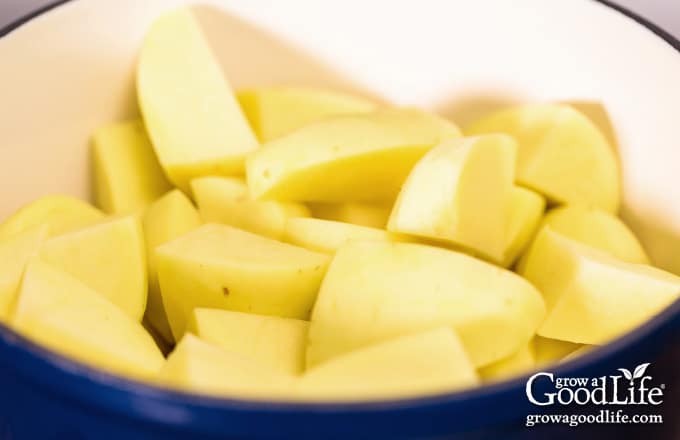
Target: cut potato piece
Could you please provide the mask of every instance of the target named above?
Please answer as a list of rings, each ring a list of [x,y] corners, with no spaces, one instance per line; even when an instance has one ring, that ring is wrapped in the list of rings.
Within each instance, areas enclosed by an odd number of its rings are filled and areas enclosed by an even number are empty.
[[[44,245],[40,253],[42,259],[55,267],[63,270],[103,295],[110,301],[118,306],[134,320],[141,321],[146,306],[147,294],[147,276],[144,237],[139,219],[135,216],[127,216],[102,223],[48,240]]]
[[[580,244],[553,231],[548,225],[540,230],[528,253],[526,261],[521,273],[543,293],[547,306],[547,315],[537,332],[540,336],[578,343],[600,345],[638,326],[662,310],[680,295],[680,277],[649,266],[622,262],[599,250]]]
[[[536,104],[516,107],[500,111],[482,119],[466,130],[467,134],[497,133],[501,132],[514,136],[519,144],[516,181],[542,193],[553,202],[597,207],[610,212],[617,212],[620,201],[620,173],[617,158],[606,138],[587,117],[570,106],[555,104]]]
[[[561,363],[567,362],[582,356],[592,351],[599,346],[593,345],[583,345],[581,346],[564,357],[560,362]]]
[[[473,362],[477,367],[489,364],[511,354],[529,342],[545,313],[543,301],[539,292],[528,282],[512,272],[456,252],[420,244],[375,242],[352,242],[339,250],[330,266],[322,286],[312,315],[306,366],[311,367],[349,351],[393,337],[446,325],[455,329],[460,336]]]
[[[173,334],[177,340],[183,335],[187,321],[196,307],[223,309],[300,319],[306,319],[313,305],[321,282],[329,262],[328,256],[266,238],[225,225],[207,224],[156,249],[158,273],[164,305]]]
[[[299,203],[270,201],[261,201],[251,200],[248,195],[248,189],[245,183],[232,178],[206,177],[192,180],[191,187],[202,218],[205,222],[214,222],[226,224],[271,238],[282,239],[287,219],[295,217],[310,217],[310,210],[304,205]]]
[[[506,379],[515,376],[526,374],[535,368],[536,364],[534,350],[531,342],[511,355],[484,367],[479,370],[479,374],[482,379],[486,381],[494,381]]]
[[[571,353],[582,347],[582,345],[566,341],[562,341],[555,339],[547,338],[539,336],[535,336],[532,342],[534,349],[536,364],[537,366],[541,366],[551,364],[561,360]]]
[[[224,310],[197,308],[193,313],[187,328],[188,332],[196,335],[202,339],[225,349],[256,361],[268,368],[292,375],[300,374],[304,369],[304,358],[309,322],[301,320],[251,314]]]
[[[243,174],[245,156],[258,147],[258,143],[197,21],[187,8],[166,13],[156,20],[147,34],[141,50],[137,72],[137,90],[141,111],[156,153],[169,179],[184,191],[188,191],[190,179],[205,175],[222,175]]]
[[[545,199],[539,194],[533,191],[517,186],[512,189],[511,198],[511,207],[505,230],[506,236],[505,248],[502,261],[500,261],[500,265],[504,267],[510,267],[529,244],[538,228],[545,209],[546,203]]]
[[[160,381],[168,385],[192,392],[198,392],[236,398],[259,398],[268,399],[291,394],[293,377],[271,370],[252,360],[237,353],[231,352],[204,341],[191,334],[187,333],[180,341],[169,357],[159,374]]]
[[[412,109],[388,109],[362,115],[348,115],[329,118],[310,124],[283,137],[268,143],[249,157],[247,163],[247,178],[252,197],[294,201],[337,202],[378,201],[394,200],[401,185],[415,163],[433,146],[446,139],[459,137],[459,130],[455,125],[435,115]]]
[[[48,229],[47,225],[41,225],[16,234],[4,239],[0,243],[0,322],[5,322],[9,319],[22,278],[26,264],[32,256],[36,254],[43,242],[47,238]]]
[[[96,223],[104,219],[104,214],[87,203],[69,196],[53,195],[40,198],[23,207],[7,219],[0,226],[0,240],[10,236],[43,224],[47,224],[49,235],[53,237]]]
[[[341,247],[349,242],[370,240],[387,241],[395,239],[393,235],[383,230],[346,223],[312,218],[290,218],[287,223],[283,239],[289,243],[315,251],[324,253],[333,254]]]
[[[174,239],[190,231],[199,227],[202,223],[198,212],[189,199],[179,190],[172,190],[150,205],[143,218],[143,224],[145,237],[149,287],[147,305],[145,314],[146,318],[157,332],[168,342],[172,342],[173,338],[164,309],[157,274],[155,258],[155,251],[158,246]]]
[[[489,135],[485,136],[448,140],[430,151],[417,163],[405,182],[392,211],[388,224],[388,230],[396,232],[451,242],[480,253],[494,260],[502,260],[506,239],[506,223],[510,213],[517,144],[511,137],[503,135]]]
[[[567,206],[551,210],[546,216],[543,223],[562,235],[585,244],[604,251],[621,260],[633,263],[649,264],[649,260],[642,246],[631,230],[617,217],[601,210],[575,206]]]
[[[95,198],[99,207],[107,213],[128,213],[137,211],[146,207],[153,201],[169,190],[170,186],[159,164],[141,120],[109,125],[98,130],[93,136],[92,145],[94,184]]]
[[[375,228],[382,229],[386,228],[390,213],[392,208],[391,204],[351,203],[311,203],[310,208],[313,217]]]
[[[159,371],[165,361],[163,355],[140,323],[132,319],[98,293],[64,272],[36,259],[28,264],[11,324],[18,332],[40,344],[85,363],[116,373],[137,378],[151,378]]]
[[[418,395],[449,392],[458,389],[472,386],[478,382],[477,375],[459,338],[451,328],[440,328],[389,340],[353,351],[307,371],[297,384],[297,395],[308,398],[321,399],[347,399],[352,400],[405,397]]]
[[[236,96],[253,130],[261,142],[267,142],[286,134],[311,122],[330,116],[345,114],[370,112],[376,109],[376,104],[366,99],[355,96],[328,90],[305,87],[268,87],[255,89],[239,91]]]

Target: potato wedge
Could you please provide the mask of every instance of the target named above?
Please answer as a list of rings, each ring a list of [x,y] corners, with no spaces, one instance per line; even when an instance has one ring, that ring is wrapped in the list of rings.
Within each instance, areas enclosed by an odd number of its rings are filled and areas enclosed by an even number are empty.
[[[571,353],[579,349],[583,345],[565,341],[543,337],[536,335],[532,341],[536,364],[537,367],[551,364],[559,361],[563,359]]]
[[[292,218],[287,221],[283,241],[318,252],[333,254],[344,245],[353,241],[369,241],[373,240],[384,241],[396,240],[395,236],[383,230],[346,223],[312,218]]]
[[[330,220],[381,229],[385,229],[387,224],[392,207],[392,204],[386,203],[311,203],[309,206],[313,217],[326,220]]]
[[[503,259],[498,263],[503,267],[511,267],[523,251],[527,248],[538,229],[545,209],[546,203],[545,199],[539,194],[533,191],[517,186],[512,188],[510,213],[506,223],[505,233],[506,235],[505,248],[503,254]]]
[[[536,364],[534,349],[532,343],[530,342],[511,355],[482,368],[478,372],[483,381],[496,381],[510,378],[511,377],[526,374],[533,370]]]

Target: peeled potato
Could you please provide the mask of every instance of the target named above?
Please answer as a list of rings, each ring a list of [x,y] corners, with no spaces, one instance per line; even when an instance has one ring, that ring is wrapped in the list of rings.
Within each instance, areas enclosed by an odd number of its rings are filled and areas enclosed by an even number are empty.
[[[266,367],[286,374],[295,375],[300,374],[304,369],[304,356],[309,322],[301,320],[260,315],[216,309],[196,308],[193,313],[187,328],[188,332],[196,335],[200,338],[224,349],[254,360]]]
[[[381,229],[386,228],[392,205],[381,203],[312,203],[310,206],[312,216],[316,218],[354,224],[364,226]]]
[[[164,364],[163,356],[151,337],[137,321],[132,319],[104,297],[69,275],[37,259],[28,264],[12,320],[12,326],[21,334],[49,348],[88,364],[116,373],[137,378],[152,378]]]
[[[266,238],[225,225],[207,224],[156,249],[158,273],[164,305],[173,334],[176,340],[182,336],[192,312],[196,307],[215,308],[299,319],[306,319],[314,303],[318,289],[329,262],[328,256]]]
[[[500,111],[481,119],[466,130],[466,134],[474,135],[501,132],[511,135],[517,139],[519,146],[517,160],[517,182],[542,193],[555,203],[576,204],[597,207],[609,212],[617,212],[621,196],[619,164],[612,148],[605,137],[587,117],[570,106],[557,104],[535,104],[515,107]]]
[[[206,393],[235,398],[252,398],[269,399],[279,396],[286,396],[291,394],[293,377],[268,368],[255,361],[234,352],[228,351],[202,340],[187,332],[183,337],[169,357],[158,376],[162,383],[188,391]]]
[[[506,237],[506,220],[510,213],[516,149],[516,144],[511,137],[503,135],[490,135],[477,137],[449,140],[430,150],[415,166],[406,180],[393,208],[388,224],[388,230],[399,233],[410,234],[454,243],[497,260],[503,259]]]
[[[567,206],[551,210],[544,219],[543,224],[550,226],[552,230],[572,239],[606,252],[619,259],[633,263],[649,264],[649,259],[637,238],[621,219],[604,211],[576,206]]]
[[[289,243],[315,251],[332,254],[348,242],[370,240],[387,241],[397,239],[393,235],[383,230],[346,223],[310,218],[292,218],[287,221],[283,239]]]
[[[394,337],[441,326],[449,326],[457,331],[474,365],[478,367],[489,364],[511,354],[529,342],[543,318],[545,311],[541,295],[530,283],[513,273],[457,252],[419,244],[379,242],[352,242],[339,250],[329,268],[312,314],[307,355],[307,366],[311,367],[353,350]]]
[[[145,313],[145,317],[165,341],[172,342],[173,338],[167,319],[163,303],[157,276],[155,250],[159,246],[199,227],[202,223],[198,212],[189,199],[179,190],[172,190],[149,206],[143,217],[143,225],[145,237],[149,285],[147,305]]]
[[[545,199],[539,194],[535,192],[521,187],[516,186],[512,189],[511,196],[511,204],[509,216],[506,221],[505,235],[506,233],[505,247],[500,265],[504,267],[510,267],[529,244],[538,228],[545,209],[546,203]]]
[[[340,356],[307,371],[297,384],[296,395],[311,399],[347,399],[352,400],[406,397],[418,395],[449,392],[458,389],[472,386],[478,382],[477,374],[459,338],[451,328],[439,328],[396,338],[362,348]]]
[[[287,135],[268,143],[248,157],[247,165],[247,179],[251,194],[255,198],[295,201],[336,202],[378,201],[393,200],[413,165],[433,146],[447,139],[459,137],[459,130],[455,125],[437,116],[413,109],[388,109],[362,115],[349,115],[333,117],[309,124]]]
[[[4,322],[9,319],[22,278],[25,267],[29,259],[37,253],[41,245],[47,236],[47,225],[41,225],[18,233],[0,241],[0,322]]]
[[[267,142],[290,132],[309,123],[323,118],[342,114],[363,113],[375,110],[376,104],[364,98],[328,90],[305,87],[266,87],[261,88],[238,91],[237,98],[253,130],[261,142]]]
[[[308,217],[311,211],[301,203],[252,200],[248,194],[248,189],[245,183],[232,178],[205,177],[192,180],[191,187],[202,218],[205,222],[214,222],[226,224],[271,238],[281,239],[284,233],[286,223],[289,218],[300,217]]]
[[[225,175],[242,174],[245,156],[258,147],[258,143],[199,25],[189,9],[181,9],[165,13],[155,21],[145,37],[139,57],[137,72],[137,92],[142,115],[157,155],[169,179],[181,189],[188,192],[190,179],[205,175]]]
[[[541,366],[554,363],[563,359],[571,353],[579,349],[583,345],[570,342],[538,336],[535,336],[533,340],[532,340],[536,363],[537,366]]]
[[[665,308],[680,295],[680,277],[646,265],[622,262],[603,252],[581,244],[557,233],[546,225],[540,231],[528,252],[526,261],[522,269],[522,274],[543,293],[547,307],[547,315],[537,332],[540,336],[584,344],[602,344],[638,326]]]
[[[113,213],[123,213],[134,212],[144,208],[168,190],[170,186],[159,164],[141,120],[109,125],[98,130],[93,136],[92,143],[94,190],[98,206],[106,212]]]
[[[68,232],[96,223],[104,219],[103,213],[85,202],[69,196],[53,195],[40,198],[23,207],[3,222],[0,226],[0,240],[12,235],[43,224],[47,225],[49,235],[53,237]]]
[[[513,354],[480,369],[479,374],[482,379],[486,381],[493,381],[506,379],[510,377],[525,374],[533,370],[536,364],[534,349],[531,343],[528,343]]]
[[[134,216],[127,216],[104,222],[48,240],[42,247],[40,258],[57,268],[65,271],[105,297],[120,308],[134,320],[141,321],[145,310],[147,298],[147,276],[144,237],[139,219]]]

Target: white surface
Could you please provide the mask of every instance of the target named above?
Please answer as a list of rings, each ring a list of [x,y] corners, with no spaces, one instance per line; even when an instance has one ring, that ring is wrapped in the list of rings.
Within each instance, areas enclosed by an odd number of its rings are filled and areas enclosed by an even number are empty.
[[[235,86],[286,82],[330,86],[366,92],[392,102],[433,108],[462,123],[484,111],[516,101],[540,100],[591,99],[602,101],[610,112],[619,139],[625,179],[626,213],[657,261],[680,272],[680,259],[675,251],[680,247],[680,187],[677,183],[680,160],[676,121],[680,110],[680,57],[673,48],[628,18],[590,0],[476,0],[403,2],[344,0],[319,2],[314,0],[265,1],[212,0],[228,9],[228,14],[200,14],[227,73]],[[86,195],[89,187],[87,143],[90,133],[99,125],[135,114],[133,68],[140,41],[151,20],[164,9],[191,2],[182,0],[77,0],[42,16],[0,41],[0,97],[1,166],[0,183],[6,190],[0,203],[0,217],[35,196],[57,191]]]

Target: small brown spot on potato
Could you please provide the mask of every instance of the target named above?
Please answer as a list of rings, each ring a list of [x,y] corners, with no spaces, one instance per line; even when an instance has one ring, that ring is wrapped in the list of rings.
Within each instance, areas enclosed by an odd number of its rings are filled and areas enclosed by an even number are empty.
[[[222,291],[224,296],[228,296],[230,293],[230,292],[229,288],[225,286],[225,287],[222,288]]]

